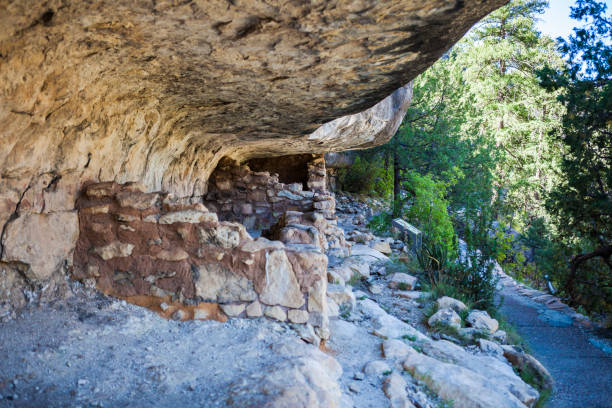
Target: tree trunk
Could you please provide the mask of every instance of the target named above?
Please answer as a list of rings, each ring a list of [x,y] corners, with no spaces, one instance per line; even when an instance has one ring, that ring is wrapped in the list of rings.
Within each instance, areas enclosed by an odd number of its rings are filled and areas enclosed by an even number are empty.
[[[393,151],[393,213],[394,217],[398,216],[400,206],[398,205],[400,198],[401,181],[400,166],[399,154],[395,148]]]
[[[595,250],[589,253],[584,254],[580,254],[573,257],[570,262],[570,274],[569,278],[567,282],[567,288],[570,295],[573,299],[575,292],[575,284],[577,272],[579,265],[588,260],[597,257],[601,257],[606,264],[612,272],[612,265],[610,259],[612,256],[612,244],[608,245],[604,245],[595,249]]]

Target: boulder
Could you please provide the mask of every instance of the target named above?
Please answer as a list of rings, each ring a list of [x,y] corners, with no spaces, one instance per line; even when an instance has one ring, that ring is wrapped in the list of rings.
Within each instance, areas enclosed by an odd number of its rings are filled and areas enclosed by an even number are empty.
[[[272,348],[280,355],[276,364],[269,364],[262,367],[248,376],[248,382],[243,378],[230,385],[224,392],[227,396],[227,406],[232,408],[281,407],[325,408],[330,407],[342,407],[342,394],[338,381],[342,373],[342,368],[336,360],[312,346],[305,346],[294,340],[276,345]]]
[[[366,298],[358,302],[358,309],[365,317],[369,318],[373,318],[383,316],[387,314],[375,301]]]
[[[342,265],[340,270],[345,270],[343,269],[348,268],[348,280],[346,277],[344,281],[349,281],[355,274],[360,278],[368,278],[370,275],[370,264],[363,260],[356,258],[348,258]]]
[[[545,367],[534,357],[529,354],[517,350],[510,346],[502,346],[504,357],[520,372],[524,370],[528,370],[535,375],[537,383],[544,389],[552,390],[554,383],[554,381],[551,375]]]
[[[494,340],[502,344],[506,343],[507,339],[507,334],[505,331],[501,330],[498,330],[490,337]]]
[[[452,328],[458,330],[461,328],[461,319],[459,315],[452,309],[441,309],[434,313],[428,320],[428,326],[433,327],[439,326]]]
[[[411,338],[420,342],[428,342],[430,339],[412,326],[390,315],[385,312],[385,314],[375,317],[372,321],[373,333],[378,336],[384,338],[393,338],[397,339],[406,336]]]
[[[379,261],[388,262],[391,260],[379,251],[369,247],[369,246],[362,244],[356,244],[351,247],[351,257],[358,257],[362,258],[369,263],[373,263]]]
[[[308,324],[303,325],[301,324],[299,325],[293,326],[296,332],[301,339],[308,343],[315,345],[315,347],[319,347],[321,339],[316,334],[312,325]]]
[[[403,273],[394,273],[387,278],[388,282],[388,287],[394,289],[410,290],[414,288],[417,282],[417,278],[411,275]]]
[[[389,255],[393,252],[392,251],[388,242],[384,241],[376,241],[370,244],[371,248],[382,253],[382,254]]]
[[[501,361],[498,357],[482,355],[474,355],[466,351],[461,347],[445,340],[433,341],[422,345],[423,353],[438,360],[453,364],[465,368],[486,378],[491,387],[496,390],[507,392],[527,406],[533,406],[539,397],[539,393],[532,387],[522,381],[505,361]]]
[[[467,324],[476,329],[485,331],[492,334],[497,331],[499,325],[498,321],[490,317],[486,311],[474,310],[469,313],[466,319]]]
[[[463,312],[461,311],[467,310],[467,306],[461,301],[447,296],[444,296],[436,300],[436,303],[439,309],[449,308],[452,309],[458,313]]]
[[[413,350],[405,360],[403,366],[414,378],[425,382],[426,386],[443,399],[452,402],[454,408],[526,408],[524,404],[504,387],[499,387],[484,376],[469,369],[450,363],[443,362]]]
[[[496,343],[486,339],[480,338],[477,343],[481,351],[488,354],[498,357],[503,357],[504,352],[501,346]]]

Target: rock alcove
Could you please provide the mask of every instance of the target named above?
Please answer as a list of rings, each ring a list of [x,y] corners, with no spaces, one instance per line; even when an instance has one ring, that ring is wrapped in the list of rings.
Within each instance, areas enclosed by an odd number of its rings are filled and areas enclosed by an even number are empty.
[[[325,189],[323,153],[375,146],[389,140],[401,122],[411,97],[410,81],[434,62],[480,18],[503,4],[506,0],[415,0],[286,2],[250,0],[224,1],[155,1],[100,0],[0,1],[0,153],[0,316],[10,317],[29,300],[56,298],[66,291],[66,275],[96,285],[101,291],[148,305],[176,318],[243,316],[261,313],[294,321],[312,320],[325,332],[325,305],[317,293],[324,291],[326,252],[347,250],[334,224],[334,199]],[[255,238],[248,231],[266,230],[265,237]],[[283,278],[275,281],[270,276],[273,269]]]

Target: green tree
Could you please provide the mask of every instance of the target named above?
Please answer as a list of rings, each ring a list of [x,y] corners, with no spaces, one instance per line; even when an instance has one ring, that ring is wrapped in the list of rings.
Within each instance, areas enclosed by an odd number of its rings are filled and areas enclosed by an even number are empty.
[[[563,111],[554,94],[552,95],[541,88],[535,71],[547,65],[561,67],[563,63],[551,39],[540,35],[535,26],[535,16],[543,11],[549,2],[541,0],[514,0],[484,19],[460,44],[456,63],[462,68],[464,82],[469,88],[464,97],[478,108],[467,121],[466,133],[490,135],[498,151],[495,173],[495,185],[501,191],[503,208],[501,214],[513,219],[523,220],[545,215],[541,197],[555,184],[560,144],[548,137],[548,133],[558,125]]]
[[[590,280],[594,274],[598,276],[599,287],[608,297],[608,302],[612,301],[612,184],[612,87],[610,81],[612,77],[612,19],[604,2],[592,0],[578,0],[572,10],[572,17],[587,24],[583,27],[574,29],[574,34],[566,41],[561,41],[561,49],[568,61],[568,69],[548,67],[540,72],[543,86],[550,91],[562,91],[559,99],[567,111],[563,118],[562,126],[552,132],[557,141],[565,146],[566,152],[561,163],[562,180],[547,197],[546,206],[553,216],[560,235],[568,247],[576,247],[581,252],[571,257],[569,272],[565,282],[566,289],[573,298],[579,297],[578,280]]]

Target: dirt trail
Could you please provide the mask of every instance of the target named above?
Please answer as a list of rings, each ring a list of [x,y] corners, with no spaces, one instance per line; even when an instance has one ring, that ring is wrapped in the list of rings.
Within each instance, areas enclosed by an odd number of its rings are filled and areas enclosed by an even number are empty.
[[[530,347],[532,353],[549,370],[555,381],[554,391],[546,406],[548,408],[612,408],[612,348],[607,349],[611,340],[596,336],[592,331],[572,322],[571,318],[566,314],[553,310],[522,295],[513,287],[505,286],[500,293],[504,296],[504,302],[501,310],[509,322],[515,325]]]

